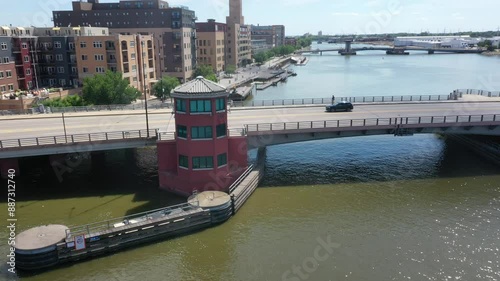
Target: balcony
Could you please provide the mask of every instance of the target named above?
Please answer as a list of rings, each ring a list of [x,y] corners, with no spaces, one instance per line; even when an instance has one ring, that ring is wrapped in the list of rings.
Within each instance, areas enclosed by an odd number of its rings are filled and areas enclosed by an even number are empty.
[[[16,67],[21,66],[25,65],[24,64],[21,60],[15,60],[15,65]]]
[[[117,64],[117,60],[115,59],[108,59],[107,62],[109,64]]]
[[[18,47],[14,47],[13,49],[12,47],[12,52],[15,53],[20,53],[21,51],[22,50]]]

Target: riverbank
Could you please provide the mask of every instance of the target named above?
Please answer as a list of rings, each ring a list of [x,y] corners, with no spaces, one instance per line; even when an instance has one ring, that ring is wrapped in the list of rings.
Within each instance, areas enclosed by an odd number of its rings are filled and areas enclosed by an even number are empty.
[[[481,53],[481,55],[488,56],[500,56],[500,50],[496,49],[498,50],[490,51],[489,51]]]

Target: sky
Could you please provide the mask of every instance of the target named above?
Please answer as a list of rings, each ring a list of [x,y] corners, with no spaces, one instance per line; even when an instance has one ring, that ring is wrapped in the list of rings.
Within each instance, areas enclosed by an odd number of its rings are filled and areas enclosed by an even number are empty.
[[[347,34],[363,34],[409,32],[413,33],[430,32],[487,31],[500,29],[500,23],[497,18],[500,7],[500,0],[478,0],[474,1],[454,0],[243,0],[243,12],[246,24],[265,25],[280,24],[285,26],[287,36],[300,35],[307,33],[316,34],[320,31],[324,34],[336,35]],[[71,0],[15,0],[7,11],[3,11],[0,20],[0,25],[27,26],[52,26],[52,10],[71,10]],[[229,11],[229,0],[172,0],[167,2],[172,6],[186,6],[195,11],[199,21],[205,21],[210,18],[224,23]],[[118,0],[101,0],[102,3],[111,2],[117,2]]]

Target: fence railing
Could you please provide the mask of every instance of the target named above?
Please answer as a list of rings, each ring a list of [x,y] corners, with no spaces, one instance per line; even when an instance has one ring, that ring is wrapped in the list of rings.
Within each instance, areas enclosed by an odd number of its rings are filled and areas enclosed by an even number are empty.
[[[6,140],[0,140],[0,149],[22,147],[39,146],[48,145],[71,144],[92,142],[116,140],[133,139],[144,139],[148,137],[148,130],[126,130],[128,131],[105,132],[82,134],[65,135],[42,137],[25,138]],[[149,132],[149,138],[153,138],[156,139],[158,135],[158,129],[151,129]]]
[[[38,107],[22,110],[13,109],[5,110],[0,110],[0,115],[15,115],[24,114],[47,113],[61,113],[84,112],[113,111],[128,110],[142,110],[146,109],[144,104],[121,105],[117,104],[115,105],[102,105],[86,106],[64,107]],[[159,109],[167,109],[172,108],[172,103],[162,103],[160,104],[148,104],[148,109],[154,110]]]
[[[69,227],[66,231],[66,237],[67,241],[72,241],[76,235],[80,235],[85,234],[87,239],[93,235],[90,235],[106,231],[115,228],[123,226],[129,226],[135,223],[141,222],[145,220],[150,220],[162,216],[174,215],[178,216],[187,211],[194,210],[200,208],[189,203],[184,203],[182,204],[176,205],[144,212],[126,216],[111,219],[99,222],[84,225]]]
[[[445,101],[451,99],[450,95],[404,95],[400,96],[369,96],[347,97],[336,97],[335,101],[347,101],[355,103],[369,103],[392,102],[411,102],[434,101]],[[233,107],[243,107],[266,106],[276,106],[299,105],[321,105],[330,104],[332,101],[331,97],[329,98],[313,98],[291,99],[268,100],[248,101],[233,101]]]
[[[233,182],[229,188],[229,194],[231,194],[239,185],[248,175],[249,174],[253,171],[254,165],[250,165],[241,176],[238,177],[235,182]]]
[[[380,126],[426,124],[447,124],[458,123],[467,124],[479,122],[498,122],[500,126],[500,115],[457,115],[453,116],[439,116],[417,117],[376,118],[364,119],[329,120],[325,121],[307,121],[295,122],[273,123],[251,124],[244,126],[247,133],[252,132],[273,131],[292,130],[311,129],[330,128],[353,127]]]

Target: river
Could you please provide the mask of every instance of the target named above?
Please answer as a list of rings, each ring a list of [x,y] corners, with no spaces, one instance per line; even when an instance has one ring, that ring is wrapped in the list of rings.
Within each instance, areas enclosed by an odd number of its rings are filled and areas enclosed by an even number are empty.
[[[500,273],[500,167],[494,165],[457,143],[434,135],[418,135],[409,137],[381,136],[335,139],[268,147],[266,159],[266,175],[261,185],[237,215],[222,225],[187,236],[139,247],[103,257],[57,268],[41,273],[22,275],[21,280],[183,280],[381,280],[499,280]],[[17,205],[18,231],[42,224],[57,223],[68,225],[82,224],[182,202],[182,198],[158,190],[155,148],[113,151],[93,161],[85,154],[74,160],[80,163],[60,181],[53,174],[50,167],[43,165],[47,159],[43,157],[20,161],[22,174],[17,177]],[[479,83],[498,66],[500,59],[474,55],[427,55],[393,56],[365,54],[349,58],[332,55],[312,56],[309,65],[295,69],[299,75],[276,87],[255,94],[254,99],[266,98],[329,97],[333,89],[340,96],[395,94],[445,94],[456,88],[489,88]],[[498,78],[492,81],[492,90],[500,89]],[[11,278],[3,264],[1,278]],[[1,243],[0,252],[7,253],[6,243]],[[7,233],[3,231],[0,240],[7,241]],[[7,210],[6,203],[1,203],[0,208]]]

